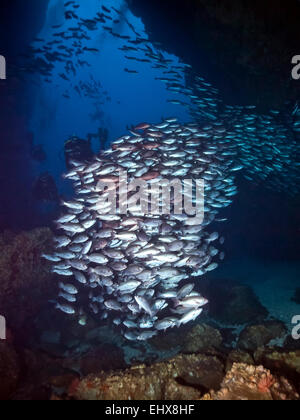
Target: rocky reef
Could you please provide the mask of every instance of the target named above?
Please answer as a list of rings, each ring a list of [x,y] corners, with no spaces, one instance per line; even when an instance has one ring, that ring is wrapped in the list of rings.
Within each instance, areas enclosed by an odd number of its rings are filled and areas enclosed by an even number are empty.
[[[278,378],[274,376],[262,366],[255,367],[244,364],[239,364],[235,363],[229,372],[228,372],[221,385],[221,389],[217,392],[212,392],[204,396],[202,400],[229,400],[233,401],[240,400],[253,400],[257,401],[262,400],[271,401],[294,400],[298,400],[299,396],[295,390],[287,380],[283,378]]]
[[[145,365],[140,365],[134,366],[127,370],[110,374],[104,374],[92,375],[85,378],[75,386],[72,386],[72,396],[77,399],[82,400],[155,400],[192,399],[199,398],[201,394],[196,388],[209,389],[213,388],[217,389],[223,378],[223,364],[215,357],[188,355],[180,355],[168,361],[155,364],[149,367]]]
[[[162,363],[158,363],[148,367],[144,365],[138,365],[124,371],[114,372],[110,374],[101,373],[88,376],[82,380],[76,379],[71,383],[66,399],[87,400],[195,400],[298,400],[299,396],[294,386],[284,377],[276,376],[262,366],[256,366],[243,363],[234,363],[225,376],[223,369],[223,364],[215,357],[210,357],[202,355],[180,355],[175,358]],[[210,388],[209,392],[205,393],[206,388]]]

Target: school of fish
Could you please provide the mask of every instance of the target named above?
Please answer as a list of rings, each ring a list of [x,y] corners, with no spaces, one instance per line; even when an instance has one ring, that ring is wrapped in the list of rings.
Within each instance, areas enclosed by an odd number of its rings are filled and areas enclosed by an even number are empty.
[[[65,279],[59,282],[59,297],[57,308],[69,315],[79,315],[79,322],[86,308],[81,306],[87,295],[89,299],[89,310],[101,320],[111,318],[128,340],[144,341],[170,328],[175,328],[197,319],[208,301],[194,290],[195,285],[191,280],[217,268],[219,260],[224,260],[224,254],[217,247],[225,241],[217,232],[208,232],[208,226],[213,222],[222,222],[226,220],[219,217],[220,210],[229,206],[236,192],[235,175],[242,167],[235,162],[236,151],[228,149],[228,145],[223,139],[223,126],[217,123],[200,127],[194,124],[182,126],[173,117],[157,125],[142,124],[134,128],[131,134],[115,141],[110,148],[88,163],[73,162],[73,169],[64,176],[73,181],[77,199],[63,204],[69,210],[56,223],[62,234],[56,238],[56,253],[43,257],[53,262],[52,271]],[[153,185],[166,179],[191,180],[204,180],[204,217],[200,220],[183,212],[177,215],[172,206],[169,214],[143,212],[141,205],[130,206],[127,215],[110,212],[109,202],[106,210],[98,200],[108,192],[99,188],[99,182],[111,182],[118,189],[120,169],[127,172],[128,182],[139,179]],[[136,191],[131,191],[127,199],[134,198]]]

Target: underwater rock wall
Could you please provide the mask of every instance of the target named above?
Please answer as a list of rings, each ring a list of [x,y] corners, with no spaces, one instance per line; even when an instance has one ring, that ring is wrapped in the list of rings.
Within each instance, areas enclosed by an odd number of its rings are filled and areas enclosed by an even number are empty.
[[[37,35],[44,24],[49,0],[3,0],[1,4],[0,27],[0,54],[5,56],[7,64],[7,80],[1,82],[0,113],[1,148],[0,161],[0,187],[3,199],[0,204],[0,229],[30,228],[34,223],[32,215],[34,211],[33,207],[30,203],[32,186],[32,178],[31,174],[32,168],[30,158],[30,145],[33,139],[28,127],[28,121],[34,92],[30,92],[30,100],[26,90],[24,81],[27,74],[19,78],[9,76],[17,58]],[[32,225],[28,226],[31,220]],[[22,208],[22,213],[18,210]]]
[[[41,309],[52,295],[53,291],[53,277],[45,267],[40,258],[40,251],[49,249],[53,237],[50,229],[44,228],[17,234],[7,231],[0,236],[0,311],[1,315],[6,317],[10,328],[14,331],[24,331],[30,329],[30,322],[31,318],[38,314]]]
[[[296,100],[298,95],[295,83],[291,78],[291,60],[298,50],[298,38],[297,29],[300,16],[300,3],[296,0],[287,2],[267,0],[263,2],[247,0],[242,2],[238,0],[221,1],[215,0],[171,0],[144,2],[137,0],[130,0],[129,4],[133,13],[142,18],[152,41],[160,42],[164,49],[180,57],[184,62],[192,65],[193,69],[209,80],[212,74],[217,87],[223,91],[225,102],[231,103],[237,100],[242,104],[247,97],[248,104],[255,104],[265,109],[283,105],[286,100]]]
[[[0,28],[0,46],[1,54],[11,57],[20,52],[22,48],[28,45],[38,33],[41,29],[44,23],[49,2],[49,0],[25,0],[2,0],[1,3]]]

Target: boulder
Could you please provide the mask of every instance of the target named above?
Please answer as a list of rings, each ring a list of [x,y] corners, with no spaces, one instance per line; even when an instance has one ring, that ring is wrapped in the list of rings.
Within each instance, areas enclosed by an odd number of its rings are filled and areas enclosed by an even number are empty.
[[[283,323],[275,321],[267,322],[263,324],[259,325],[248,326],[241,332],[238,343],[238,347],[243,350],[253,352],[260,347],[264,347],[268,345],[271,341],[283,339],[287,333],[287,329]]]
[[[231,370],[227,374],[221,385],[221,389],[216,392],[211,392],[203,397],[203,400],[231,400],[235,401],[239,400],[258,401],[270,401],[277,400],[281,401],[288,400],[298,400],[299,396],[291,384],[283,377],[279,378],[273,376],[269,370],[267,370],[262,366],[251,366],[241,363],[234,363]]]
[[[183,353],[198,353],[203,352],[210,349],[219,349],[222,345],[223,339],[221,333],[217,330],[205,324],[195,326],[184,338],[183,349]]]

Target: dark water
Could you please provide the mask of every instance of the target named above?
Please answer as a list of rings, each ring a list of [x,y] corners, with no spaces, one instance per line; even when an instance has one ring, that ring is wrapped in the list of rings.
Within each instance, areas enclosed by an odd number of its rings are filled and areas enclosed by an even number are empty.
[[[269,85],[266,103],[262,103],[261,91],[257,93],[257,103],[253,90],[238,91],[233,81],[239,78],[240,70],[235,64],[223,74],[212,65],[213,52],[187,42],[189,38],[171,39],[163,32],[147,33],[155,17],[155,12],[121,0],[105,3],[106,8],[115,7],[120,13],[101,10],[102,1],[90,0],[77,2],[80,8],[64,7],[62,0],[34,2],[25,10],[24,2],[16,2],[14,9],[7,6],[1,29],[1,53],[7,58],[8,76],[6,81],[0,81],[1,95],[1,157],[0,180],[1,188],[0,225],[1,231],[28,231],[37,227],[55,228],[52,222],[60,213],[60,197],[72,197],[73,193],[70,183],[61,178],[66,169],[66,142],[73,137],[90,141],[87,153],[97,153],[115,139],[128,133],[127,128],[144,121],[159,123],[162,118],[174,116],[182,123],[194,122],[194,116],[190,111],[191,98],[184,93],[177,95],[176,99],[185,102],[187,106],[175,105],[169,102],[175,96],[159,78],[167,77],[164,72],[179,66],[180,84],[189,88],[196,74],[215,87],[219,89],[218,97],[225,103],[236,107],[243,105],[259,105],[254,112],[259,115],[272,107],[272,88],[274,92],[274,101],[284,117],[284,126],[290,131],[294,122],[293,111],[299,93],[300,81],[292,81],[288,71],[280,77],[286,77],[290,94],[284,93],[281,104],[275,84],[269,84],[270,75],[267,69],[259,77]],[[197,288],[211,299],[211,312],[205,315],[205,320],[220,328],[233,327],[238,330],[250,322],[261,320],[261,303],[264,307],[262,320],[274,319],[284,322],[288,332],[282,339],[281,346],[292,330],[292,318],[300,312],[299,300],[292,300],[299,286],[299,188],[290,187],[299,184],[299,174],[293,170],[290,177],[284,177],[288,193],[274,182],[245,179],[242,171],[237,178],[239,194],[233,198],[233,204],[221,214],[228,219],[218,230],[226,239],[225,246],[226,257],[217,270],[200,279]],[[60,331],[60,317],[56,318],[47,302],[55,298],[56,288],[54,283],[51,296],[43,296],[46,302],[45,307],[35,321],[36,332],[27,339],[31,346],[50,348],[49,341],[55,343],[55,353],[59,347],[53,334]],[[251,288],[255,295],[257,314],[238,322],[236,315],[224,314],[228,299],[232,305],[232,291],[237,284]],[[112,335],[110,328],[102,324],[101,342],[121,343],[129,355],[140,355],[139,350],[118,340],[118,329]],[[104,13],[104,22],[90,23],[83,27],[88,38],[79,39],[78,19],[94,19],[97,13]],[[94,342],[83,336],[69,337],[70,350],[80,351]],[[293,133],[292,156],[295,161],[285,163],[294,167],[297,160],[299,131]],[[151,50],[159,53],[164,66],[156,69],[158,61],[151,56]],[[142,48],[146,51],[121,50],[124,46]],[[161,356],[164,357],[177,351],[170,346]],[[129,61],[125,56],[146,59],[144,62]],[[239,298],[251,302],[253,297],[249,294]],[[62,353],[66,350],[68,338],[60,348]],[[206,41],[210,34],[207,30],[202,39]],[[77,17],[66,15],[72,9]],[[137,44],[127,42],[138,39],[143,39]],[[201,122],[211,123],[208,115]],[[8,25],[11,36],[5,36]],[[25,291],[26,299],[30,299],[30,293]],[[199,65],[194,69],[195,56]],[[108,31],[105,26],[110,27],[115,35]],[[62,55],[50,56],[53,51]]]

